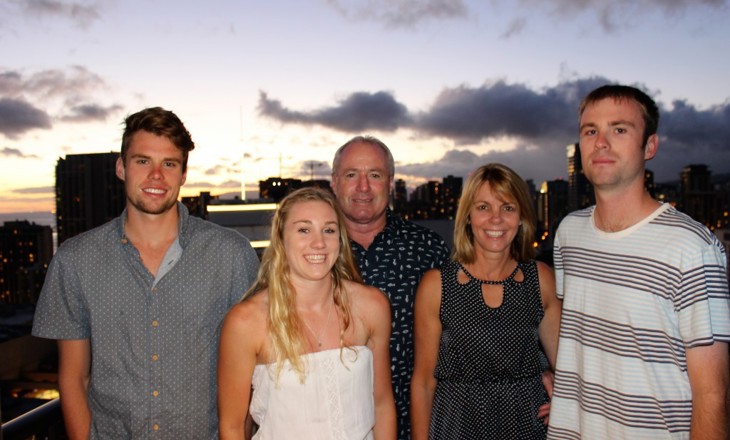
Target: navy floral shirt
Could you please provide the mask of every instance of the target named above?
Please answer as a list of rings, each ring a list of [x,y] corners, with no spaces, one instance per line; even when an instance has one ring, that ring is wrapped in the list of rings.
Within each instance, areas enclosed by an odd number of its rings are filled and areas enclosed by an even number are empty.
[[[351,246],[365,283],[378,288],[388,295],[391,305],[392,331],[390,344],[392,379],[398,418],[398,439],[410,439],[409,403],[410,391],[410,383],[413,367],[413,312],[415,293],[422,276],[427,270],[441,266],[449,257],[449,250],[445,241],[436,233],[429,229],[399,218],[388,209],[386,227],[377,235],[368,249],[351,240]]]

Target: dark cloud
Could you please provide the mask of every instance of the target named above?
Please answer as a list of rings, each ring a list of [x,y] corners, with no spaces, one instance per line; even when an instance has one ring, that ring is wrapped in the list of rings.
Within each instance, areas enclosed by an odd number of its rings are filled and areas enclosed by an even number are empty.
[[[580,100],[591,90],[601,85],[616,82],[600,76],[563,82],[553,87],[534,90],[522,84],[511,84],[499,81],[476,87],[462,86],[443,90],[425,112],[412,113],[384,91],[376,95],[399,110],[397,120],[371,119],[361,124],[356,123],[359,115],[373,109],[363,101],[347,99],[326,110],[326,114],[337,114],[337,124],[322,116],[323,111],[306,112],[287,109],[280,101],[269,101],[263,92],[259,106],[269,108],[261,113],[284,123],[318,124],[355,134],[366,130],[361,127],[374,131],[412,130],[420,137],[448,139],[447,145],[457,145],[470,150],[448,150],[440,160],[430,163],[399,165],[396,172],[423,177],[452,175],[463,175],[483,162],[503,162],[537,181],[566,176],[566,146],[577,141],[577,110]],[[660,105],[662,116],[659,131],[661,141],[659,154],[649,165],[658,181],[674,180],[685,165],[692,163],[709,163],[716,173],[730,172],[730,101],[705,109],[699,109],[684,101],[676,101],[667,106]],[[486,152],[474,158],[468,152],[486,148],[481,144],[506,139],[516,142],[518,146],[510,151]],[[658,93],[641,84],[632,84],[657,97]],[[356,93],[349,96],[368,95],[364,93]],[[349,121],[347,126],[340,121]]]
[[[20,73],[15,71],[7,71],[3,72],[0,72],[0,95],[16,95],[22,91],[22,77]]]
[[[515,150],[494,152],[479,154],[472,151],[455,149],[447,151],[442,157],[430,162],[396,165],[396,172],[399,176],[419,178],[431,180],[439,180],[447,175],[460,176],[465,178],[475,169],[481,165],[494,162],[504,164],[512,168],[520,175],[527,179],[532,179],[538,187],[542,181],[566,177],[566,145],[554,145],[544,148],[537,148],[529,146],[518,146]]]
[[[708,13],[714,10],[723,10],[727,5],[727,0],[623,0],[521,0],[520,4],[524,10],[533,10],[536,15],[546,11],[558,20],[563,20],[574,17],[580,14],[594,14],[597,20],[605,30],[614,30],[632,27],[642,24],[646,17],[659,13],[670,19],[679,18],[688,10],[705,9]]]
[[[75,105],[89,95],[96,92],[106,91],[107,87],[103,78],[82,66],[71,66],[66,69],[50,69],[37,72],[20,79],[21,91],[36,96],[41,99],[63,99],[68,105]]]
[[[55,187],[51,186],[47,187],[41,187],[19,188],[11,190],[15,193],[28,195],[39,194],[44,195],[51,194],[55,194]]]
[[[107,120],[108,117],[122,110],[121,105],[113,105],[108,107],[104,107],[96,104],[87,104],[70,107],[68,110],[68,114],[59,118],[61,120],[65,122],[78,122],[101,121]]]
[[[101,18],[101,12],[102,2],[87,1],[83,2],[52,0],[20,0],[14,2],[22,13],[30,17],[51,18],[59,18],[67,20],[73,23],[80,28],[87,28],[94,22]]]
[[[24,100],[0,97],[0,133],[9,138],[14,138],[32,129],[51,129],[51,118],[43,111]]]
[[[0,71],[0,133],[8,137],[15,137],[33,129],[50,129],[54,120],[65,122],[80,122],[105,121],[110,116],[121,111],[123,107],[116,104],[104,105],[97,102],[96,96],[100,94],[106,95],[108,88],[103,78],[82,66],[72,66],[66,69],[50,69],[28,74],[15,70]]]
[[[360,21],[364,19],[384,23],[389,26],[396,27],[410,27],[424,21],[452,19],[465,17],[469,13],[463,0],[359,0],[354,1],[328,0],[329,5],[347,19]]]
[[[8,157],[26,159],[39,159],[39,156],[30,154],[26,154],[17,149],[13,148],[6,147],[1,149],[0,150],[0,157]]]
[[[511,19],[501,36],[507,38],[518,34],[528,26],[530,17],[552,16],[554,23],[564,25],[575,18],[591,17],[604,31],[615,31],[641,25],[647,18],[659,14],[670,20],[681,18],[685,11],[703,9],[709,14],[716,11],[725,9],[728,5],[728,0],[540,0],[493,0],[483,3],[485,7],[470,7],[462,0],[328,0],[328,4],[342,16],[353,21],[369,20],[379,22],[389,27],[411,27],[424,22],[463,19],[478,17],[479,13],[490,14],[506,8],[515,8],[520,16]]]
[[[527,26],[527,19],[524,17],[519,17],[512,20],[507,28],[500,37],[504,39],[508,39],[514,36],[518,35],[523,32],[523,31]]]
[[[296,166],[299,171],[295,173],[301,180],[318,179],[330,179],[332,172],[329,161],[307,160],[302,162],[301,162]]]
[[[531,139],[536,139],[564,132],[572,120],[568,115],[575,115],[575,102],[570,102],[564,91],[553,89],[542,92],[533,91],[523,85],[512,85],[500,81],[495,83],[476,88],[463,86],[442,91],[430,109],[419,116],[417,126],[423,132],[462,141],[476,141],[515,134]]]
[[[353,93],[339,102],[334,106],[309,112],[290,110],[283,106],[280,101],[269,99],[265,92],[260,92],[258,110],[261,115],[286,123],[315,124],[325,126],[335,130],[347,132],[356,132],[377,129],[383,131],[393,131],[410,122],[406,107],[397,101],[390,93],[384,92],[371,93],[363,92]]]

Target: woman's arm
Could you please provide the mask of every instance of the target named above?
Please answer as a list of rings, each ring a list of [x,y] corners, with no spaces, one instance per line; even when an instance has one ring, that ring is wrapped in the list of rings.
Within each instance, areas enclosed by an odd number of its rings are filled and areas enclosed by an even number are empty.
[[[257,360],[261,338],[263,331],[257,323],[260,319],[252,301],[236,304],[229,312],[224,321],[220,338],[218,362],[218,408],[220,440],[233,439],[239,440],[250,434],[250,429],[246,429],[249,403],[250,402],[252,377]]]
[[[562,303],[556,296],[555,278],[552,269],[547,265],[538,261],[538,272],[542,301],[545,314],[539,326],[538,332],[540,341],[550,364],[551,367],[554,371],[558,347],[558,340],[561,315]]]
[[[371,299],[363,309],[364,315],[361,319],[367,323],[369,335],[367,345],[373,353],[375,416],[374,436],[376,440],[381,440],[385,439],[392,440],[396,439],[396,414],[394,397],[392,388],[390,362],[390,337],[391,333],[390,306],[388,299],[382,292],[374,288],[368,288]]]
[[[410,408],[411,412],[411,434],[413,440],[427,440],[429,428],[436,382],[434,371],[436,366],[442,328],[439,313],[441,302],[441,275],[439,269],[434,269],[425,273],[421,280],[415,297],[414,316],[414,339],[415,361],[411,384]]]
[[[538,331],[539,339],[547,357],[552,371],[546,370],[543,374],[543,383],[550,399],[552,398],[552,393],[554,378],[553,372],[555,368],[557,355],[559,331],[562,306],[562,302],[557,298],[556,291],[555,279],[553,271],[549,266],[541,262],[538,262],[538,273],[541,292],[542,302],[545,314],[539,326]],[[551,403],[549,402],[540,407],[538,413],[538,418],[542,419],[546,426],[549,422],[549,418]]]

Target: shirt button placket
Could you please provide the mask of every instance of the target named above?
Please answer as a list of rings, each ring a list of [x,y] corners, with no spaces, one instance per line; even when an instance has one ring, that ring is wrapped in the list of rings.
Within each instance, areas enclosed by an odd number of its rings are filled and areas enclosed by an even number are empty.
[[[162,408],[162,401],[160,396],[161,388],[160,358],[161,338],[162,338],[159,319],[160,313],[160,307],[159,292],[157,287],[152,287],[150,291],[151,295],[150,301],[151,305],[150,311],[152,319],[150,325],[151,339],[150,347],[151,351],[148,356],[150,368],[150,389],[151,411],[150,418],[152,431],[156,433],[160,431],[160,415],[163,413]]]

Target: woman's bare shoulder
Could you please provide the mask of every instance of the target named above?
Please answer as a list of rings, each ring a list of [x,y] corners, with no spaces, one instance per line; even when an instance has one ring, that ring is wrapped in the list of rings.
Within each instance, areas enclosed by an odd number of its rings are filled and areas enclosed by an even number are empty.
[[[268,294],[266,290],[262,290],[257,292],[234,305],[229,311],[226,317],[227,324],[237,327],[241,326],[249,328],[261,326],[265,327],[268,315]]]
[[[344,287],[347,291],[351,302],[354,306],[367,307],[389,307],[389,299],[381,290],[371,286],[356,282],[350,281],[344,281]]]

